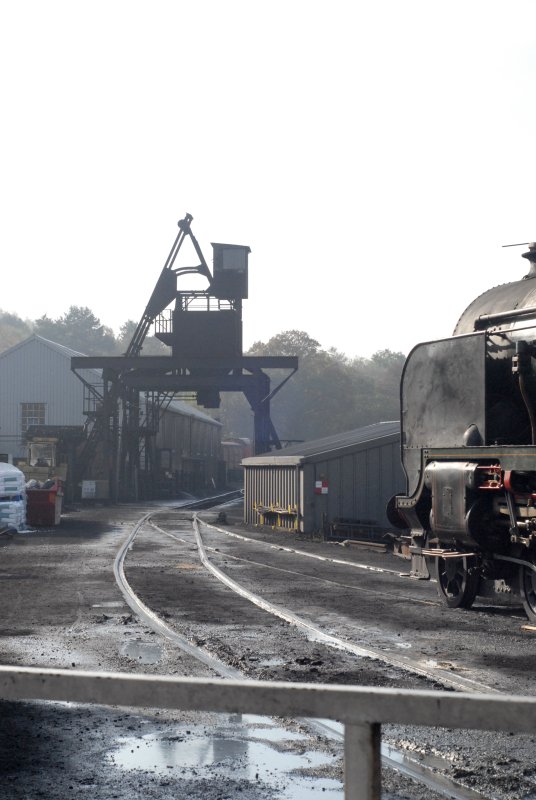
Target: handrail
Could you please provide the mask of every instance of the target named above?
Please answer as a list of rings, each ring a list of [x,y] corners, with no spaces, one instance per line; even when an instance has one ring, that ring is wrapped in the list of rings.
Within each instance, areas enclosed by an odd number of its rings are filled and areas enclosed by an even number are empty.
[[[345,783],[344,800],[380,800],[381,785],[380,759],[381,725],[387,723],[422,726],[533,733],[536,729],[536,698],[510,695],[490,695],[433,691],[409,690],[249,680],[184,678],[70,670],[56,670],[25,667],[0,666],[0,698],[7,700],[34,700],[63,701],[144,708],[160,708],[231,713],[250,713],[281,717],[314,717],[335,719],[344,723]]]

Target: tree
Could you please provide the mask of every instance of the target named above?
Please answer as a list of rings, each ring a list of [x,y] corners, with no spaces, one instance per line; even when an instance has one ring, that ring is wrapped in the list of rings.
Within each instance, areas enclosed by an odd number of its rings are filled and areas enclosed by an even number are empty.
[[[16,315],[11,313],[0,310],[0,351],[6,350],[27,338],[32,334],[31,322],[25,321]]]
[[[128,320],[120,327],[119,335],[117,339],[117,344],[118,352],[124,355],[137,328],[137,323],[132,320]],[[142,355],[165,355],[169,353],[169,349],[158,339],[154,336],[147,336],[143,342],[142,351]]]
[[[64,334],[63,328],[60,326],[59,321],[54,321],[45,314],[34,322],[34,332],[40,336],[54,342],[63,343],[58,339],[63,338]]]
[[[120,328],[116,343],[119,351],[122,355],[126,352],[137,327],[137,323],[132,320],[127,320]]]
[[[113,330],[101,324],[99,320],[88,307],[71,306],[67,313],[53,321],[45,315],[34,322],[34,328],[36,333],[46,338],[64,345],[78,352],[90,355],[107,355],[116,353],[116,342]]]
[[[377,351],[370,359],[364,358],[349,359],[342,353],[333,348],[324,351],[319,343],[303,331],[291,330],[278,334],[265,343],[255,342],[247,355],[297,355],[299,359],[299,370],[272,400],[271,417],[281,440],[308,440],[342,432],[376,422],[399,419],[399,380],[405,359],[404,354],[387,350]],[[227,430],[234,435],[251,436],[252,426],[252,413],[244,398],[233,395],[223,395],[221,417]],[[274,388],[281,379],[281,372],[268,370]]]
[[[401,352],[394,352],[388,349],[384,349],[376,352],[371,357],[371,362],[376,366],[386,369],[401,370],[407,357]]]
[[[350,362],[349,367],[353,378],[355,408],[358,425],[370,424],[374,422],[400,419],[400,410],[399,391],[401,374],[406,358],[404,354],[385,349],[374,353],[370,359],[357,358]]]
[[[261,342],[255,342],[249,350],[247,355],[270,355],[293,356],[301,357],[315,355],[320,349],[320,344],[306,333],[298,330],[288,330],[274,336],[265,344]]]

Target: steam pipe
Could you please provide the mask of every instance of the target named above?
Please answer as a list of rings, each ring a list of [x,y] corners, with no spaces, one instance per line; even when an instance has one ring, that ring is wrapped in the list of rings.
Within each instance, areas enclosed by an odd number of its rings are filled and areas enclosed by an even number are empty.
[[[492,314],[487,314],[479,316],[474,322],[474,329],[479,330],[487,328],[490,323],[499,323],[511,319],[513,320],[525,317],[536,316],[536,305],[519,309],[513,309]]]
[[[526,407],[529,418],[531,429],[531,444],[536,445],[536,419],[531,401],[527,391],[524,375],[519,373],[519,386],[522,398]]]

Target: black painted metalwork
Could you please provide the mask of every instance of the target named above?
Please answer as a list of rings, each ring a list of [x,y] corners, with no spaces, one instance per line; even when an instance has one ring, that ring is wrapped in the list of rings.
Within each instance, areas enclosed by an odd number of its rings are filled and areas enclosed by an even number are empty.
[[[100,443],[110,470],[110,482],[113,499],[138,499],[137,476],[141,469],[148,475],[154,470],[154,442],[160,417],[172,398],[194,393],[198,404],[211,408],[219,407],[221,391],[241,392],[246,396],[254,415],[254,452],[258,454],[282,447],[270,417],[270,401],[298,368],[298,357],[260,357],[244,356],[242,350],[242,299],[247,297],[247,258],[251,248],[239,245],[214,244],[214,276],[210,271],[191,229],[192,216],[188,214],[178,223],[179,231],[147,305],[124,356],[110,357],[91,356],[73,358],[70,365],[74,372],[91,368],[101,370],[106,377],[103,390],[94,398],[98,413],[93,414],[91,432],[86,453],[81,456],[82,465],[95,455],[95,448]],[[171,349],[170,356],[142,356],[141,352],[146,336],[156,320],[155,336]],[[196,267],[175,267],[176,256],[188,236],[200,261]],[[207,278],[207,290],[178,290],[177,277],[194,274]],[[273,369],[291,372],[272,390],[270,376],[264,371]]]
[[[426,578],[434,568],[442,601],[452,607],[470,607],[481,582],[501,582],[519,595],[530,619],[536,619],[536,377],[536,243],[522,256],[530,262],[530,269],[523,279],[495,287],[477,297],[462,314],[450,339],[416,345],[407,358],[401,381],[402,460],[407,479],[406,495],[398,495],[393,503],[398,516],[406,521],[413,573]]]

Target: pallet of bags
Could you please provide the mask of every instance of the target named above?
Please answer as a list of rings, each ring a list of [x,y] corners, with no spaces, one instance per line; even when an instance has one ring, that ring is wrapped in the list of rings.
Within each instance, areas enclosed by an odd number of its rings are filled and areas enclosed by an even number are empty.
[[[23,495],[25,491],[25,477],[22,471],[11,464],[0,462],[0,497],[6,497],[19,495]]]
[[[26,515],[25,501],[21,498],[17,499],[4,499],[0,498],[0,529],[7,527],[13,527],[19,530],[25,527]]]
[[[22,471],[10,464],[4,463],[0,463],[0,528],[11,527],[21,530],[26,526],[26,500],[25,477]]]

